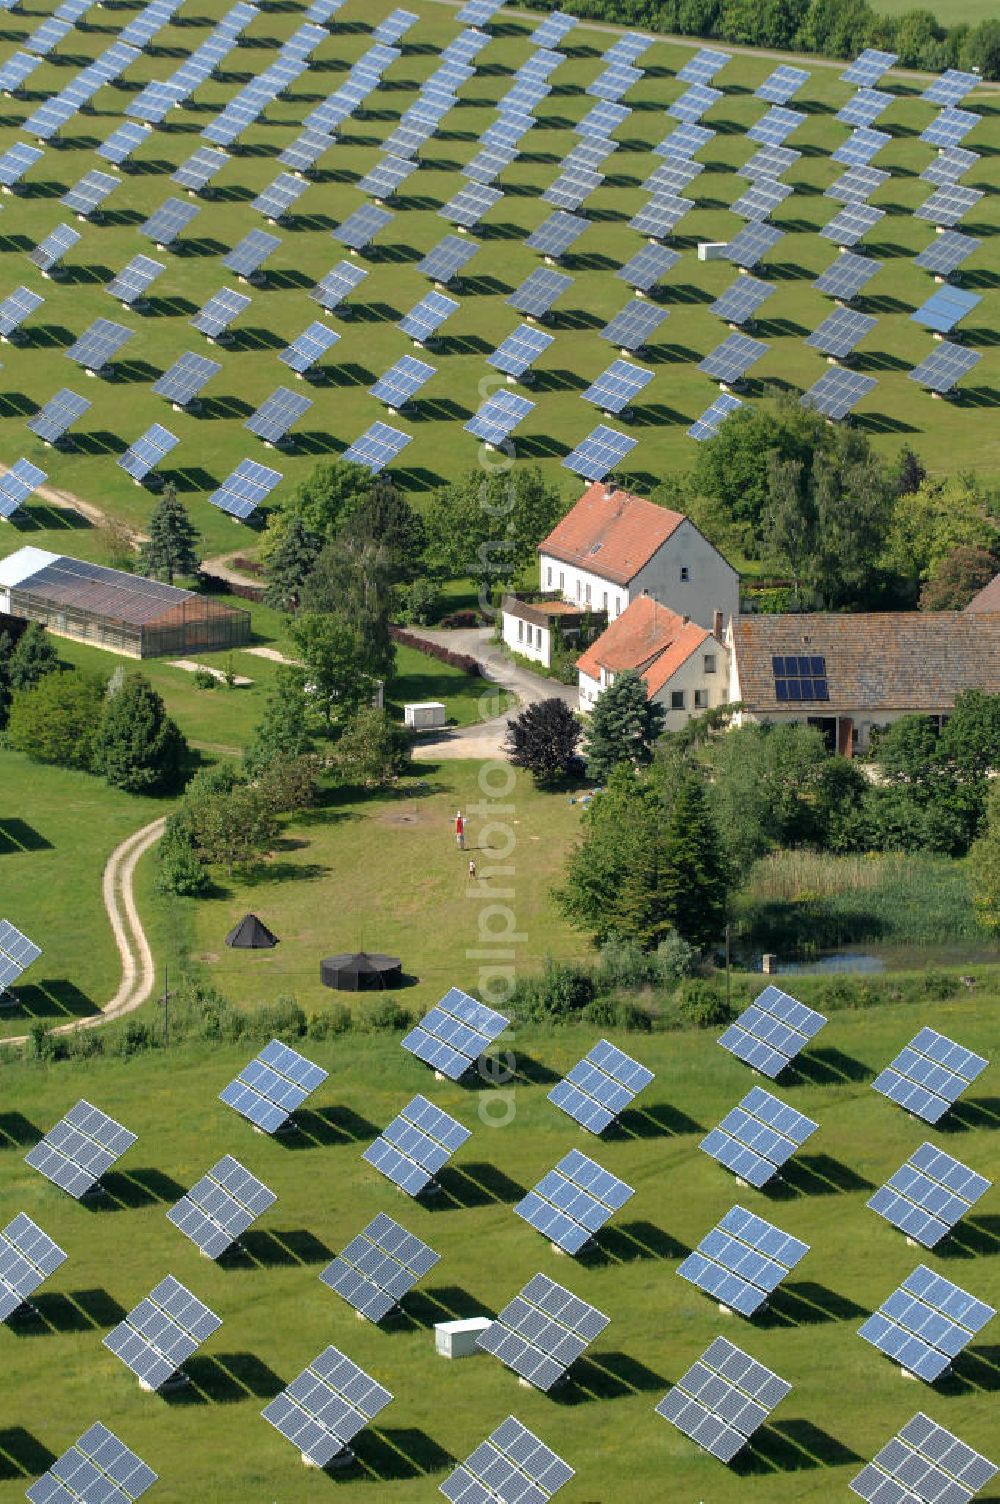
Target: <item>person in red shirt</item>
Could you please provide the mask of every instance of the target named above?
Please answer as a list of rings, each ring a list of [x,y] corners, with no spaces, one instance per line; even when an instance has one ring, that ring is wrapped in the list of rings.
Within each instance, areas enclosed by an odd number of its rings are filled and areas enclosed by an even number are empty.
[[[464,849],[464,820],[460,810],[456,812],[454,823],[457,844],[459,849]]]

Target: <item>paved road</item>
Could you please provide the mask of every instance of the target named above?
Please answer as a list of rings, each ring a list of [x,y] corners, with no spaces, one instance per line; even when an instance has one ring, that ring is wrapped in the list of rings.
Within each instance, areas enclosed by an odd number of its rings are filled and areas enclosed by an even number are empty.
[[[431,760],[464,758],[486,760],[502,757],[508,722],[520,707],[549,698],[559,697],[575,710],[578,705],[578,689],[530,672],[508,660],[491,638],[490,631],[481,629],[455,629],[409,628],[413,635],[479,659],[488,678],[514,695],[518,704],[502,714],[497,703],[483,707],[487,718],[471,726],[423,734],[414,747],[413,755],[416,760]]]

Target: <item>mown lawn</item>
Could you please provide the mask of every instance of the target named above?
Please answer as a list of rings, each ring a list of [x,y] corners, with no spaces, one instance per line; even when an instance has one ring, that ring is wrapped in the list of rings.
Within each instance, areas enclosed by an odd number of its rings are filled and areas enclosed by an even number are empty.
[[[408,1008],[429,1004],[455,983],[475,987],[481,966],[477,951],[490,948],[479,932],[513,930],[514,945],[500,944],[520,971],[538,970],[548,954],[568,958],[586,953],[587,942],[557,915],[550,890],[579,831],[580,808],[563,795],[538,793],[528,775],[519,774],[493,817],[475,809],[483,803],[477,763],[452,761],[423,765],[390,795],[366,796],[332,793],[322,807],[287,825],[283,847],[250,883],[220,875],[221,893],[202,901],[182,901],[190,913],[193,955],[208,976],[234,1002],[251,1004],[292,992],[309,1012],[349,998],[321,987],[318,967],[323,956],[360,949],[398,954],[411,983],[397,995]],[[223,944],[224,935],[246,910],[255,911],[282,940],[271,952],[230,951]],[[467,813],[467,850],[458,851],[451,822],[458,807]],[[466,874],[470,857],[477,862],[479,875],[473,885]],[[493,908],[510,908],[512,918],[490,913]]]
[[[217,1093],[250,1054],[248,1047],[181,1046],[168,1055],[4,1070],[0,1171],[5,1217],[24,1209],[58,1240],[70,1257],[38,1300],[42,1318],[2,1329],[6,1410],[0,1437],[0,1502],[16,1504],[31,1480],[96,1418],[113,1428],[160,1476],[149,1498],[165,1504],[253,1501],[427,1504],[455,1459],[463,1458],[510,1412],[533,1429],[577,1470],[558,1504],[690,1504],[828,1504],[849,1497],[848,1480],[919,1408],[995,1459],[998,1349],[991,1327],[938,1386],[909,1383],[855,1334],[859,1324],[921,1260],[994,1306],[1000,1303],[1000,1248],[994,1195],[939,1254],[920,1253],[864,1206],[867,1198],[925,1136],[995,1177],[998,1112],[994,1070],[939,1130],[926,1130],[869,1089],[873,1073],[926,1021],[986,1053],[995,1048],[995,997],[836,1014],[813,1047],[805,1076],[782,1083],[778,1093],[821,1124],[781,1186],[768,1195],[741,1187],[697,1149],[702,1134],[749,1088],[753,1078],[705,1033],[619,1039],[658,1074],[620,1134],[595,1142],[547,1102],[545,1079],[568,1068],[597,1037],[590,1029],[518,1030],[512,1047],[533,1079],[513,1088],[513,1118],[503,1129],[486,1127],[479,1110],[486,1094],[436,1082],[391,1039],[353,1038],[304,1045],[331,1073],[291,1140],[262,1138],[217,1101]],[[550,1397],[519,1387],[512,1373],[486,1355],[451,1365],[434,1355],[433,1321],[496,1310],[541,1269],[612,1318],[568,1390]],[[724,1334],[794,1385],[742,1461],[730,1469],[709,1458],[653,1413],[656,1402],[718,1334]],[[395,1400],[357,1445],[358,1467],[333,1479],[302,1468],[295,1450],[259,1418],[264,1403],[331,1342],[386,1384]],[[737,1200],[810,1244],[810,1251],[763,1318],[726,1317],[674,1273],[679,1260]],[[192,1387],[171,1402],[145,1393],[101,1343],[103,1333],[169,1272],[211,1305],[225,1323],[189,1367]],[[322,1266],[379,1211],[386,1211],[434,1246],[442,1261],[405,1303],[406,1319],[382,1330],[361,1323],[317,1278]],[[521,1192],[575,1145],[629,1182],[637,1192],[587,1256],[559,1259],[510,1209]],[[224,1268],[206,1262],[163,1216],[168,1205],[226,1151],[235,1154],[277,1193],[278,1201],[248,1240],[249,1256]],[[92,1210],[73,1202],[23,1164],[24,1150],[83,1093],[140,1135],[107,1185],[113,1199]],[[427,1207],[399,1197],[360,1156],[377,1131],[416,1091],[424,1091],[474,1131],[442,1179],[444,1194]]]
[[[290,376],[276,354],[318,314],[307,292],[342,256],[330,231],[365,201],[356,184],[381,156],[383,143],[458,29],[453,8],[419,0],[419,21],[363,118],[349,122],[284,228],[269,278],[237,325],[234,346],[210,349],[223,368],[207,389],[201,415],[175,414],[150,387],[179,354],[207,348],[188,320],[208,298],[233,280],[219,258],[262,218],[250,203],[281,169],[275,158],[370,43],[369,28],[392,8],[389,0],[348,0],[339,23],[315,54],[315,67],[245,135],[178,252],[166,251],[147,315],[121,311],[103,286],[137,252],[152,249],[137,226],[176,189],[169,176],[200,143],[199,131],[244,81],[264,68],[302,17],[297,8],[260,14],[226,68],[145,142],[100,224],[86,225],[63,282],[43,281],[25,253],[68,215],[59,198],[87,171],[101,164],[93,148],[115,128],[139,84],[164,77],[205,35],[190,17],[165,28],[120,86],[106,88],[7,204],[0,253],[4,285],[38,289],[47,303],[28,323],[26,343],[6,349],[0,402],[0,444],[5,455],[41,462],[53,481],[139,527],[147,522],[152,499],[131,483],[114,459],[155,420],[168,425],[181,442],[162,467],[190,503],[210,554],[252,548],[255,537],[206,505],[206,496],[244,456],[266,460],[292,485],[323,455],[336,455],[385,411],[367,388],[411,346],[395,325],[429,287],[415,265],[449,228],[437,211],[456,190],[513,72],[529,56],[532,19],[512,13],[479,59],[479,71],[394,206],[396,217],[363,264],[368,273],[350,315],[331,318],[341,340],[328,358],[292,451],[265,451],[242,424],[257,405]],[[1000,429],[986,420],[1000,385],[1000,348],[994,335],[1000,303],[991,247],[1000,222],[1000,199],[990,193],[962,225],[983,243],[966,265],[965,282],[984,296],[963,334],[983,355],[960,404],[934,402],[905,375],[932,347],[931,337],[908,317],[935,287],[911,262],[934,233],[911,213],[928,194],[918,175],[933,155],[916,137],[933,116],[913,81],[889,76],[896,99],[883,120],[895,137],[877,161],[894,175],[872,200],[888,214],[866,243],[886,264],[861,306],[880,320],[859,348],[858,369],[877,375],[878,387],[858,408],[858,421],[881,451],[911,441],[933,472],[973,463],[986,480],[1000,476]],[[413,439],[393,472],[419,503],[441,482],[477,463],[477,443],[461,426],[496,385],[485,358],[520,320],[505,298],[539,262],[522,241],[550,212],[540,197],[576,140],[573,128],[593,102],[583,91],[597,77],[608,36],[579,27],[520,159],[504,176],[505,198],[480,227],[481,249],[459,293],[460,306],[429,359],[437,373],[400,425]],[[602,185],[585,206],[593,225],[564,264],[575,282],[550,325],[557,339],[538,363],[533,412],[514,436],[516,457],[540,463],[571,499],[577,487],[559,461],[601,418],[579,395],[615,354],[598,332],[629,296],[614,271],[643,244],[627,220],[646,201],[640,185],[661,160],[651,152],[670,124],[663,112],[685,87],[673,76],[695,47],[659,41],[642,59],[647,74],[628,98],[634,109]],[[684,257],[667,279],[661,298],[670,315],[643,361],[655,373],[626,428],[640,443],[624,469],[637,490],[691,464],[694,447],[685,430],[717,393],[696,365],[727,333],[707,306],[733,279],[728,263],[698,261],[696,242],[730,238],[741,223],[728,210],[746,184],[734,172],[752,154],[743,132],[763,111],[752,92],[773,67],[773,59],[740,55],[719,76],[726,95],[706,118],[718,131],[693,192],[698,202],[673,241]],[[803,391],[827,369],[822,356],[803,343],[830,306],[809,284],[836,256],[835,248],[817,233],[837,207],[822,195],[841,171],[829,154],[847,135],[833,117],[852,92],[832,68],[817,67],[796,105],[809,113],[792,143],[804,153],[787,178],[797,190],[774,219],[788,234],[765,271],[778,287],[756,329],[770,348],[753,372],[752,396],[768,386]],[[71,57],[89,58],[107,45],[119,19],[115,13],[81,32],[33,73],[26,98],[4,101],[0,150],[12,145],[39,99],[67,82]],[[135,331],[110,381],[88,381],[64,356],[69,343],[98,316],[113,317]],[[24,426],[26,418],[64,384],[93,402],[68,453],[45,449]],[[97,529],[59,526],[50,507],[32,506],[0,538],[3,553],[25,542],[92,555],[102,548]],[[995,95],[982,91],[967,102],[985,118],[966,143],[984,153],[968,184],[991,190],[1000,139]],[[23,44],[29,21],[8,15],[3,32],[11,48]],[[206,24],[224,9],[214,0],[196,18]]]
[[[117,843],[165,811],[162,802],[128,795],[108,788],[103,781],[83,773],[33,764],[20,754],[0,750],[3,804],[0,814],[0,912],[42,947],[43,953],[17,988],[18,1006],[0,1009],[0,1036],[23,1033],[33,1017],[54,1025],[104,1006],[117,989],[120,973],[119,957],[102,903],[101,882],[105,862]]]

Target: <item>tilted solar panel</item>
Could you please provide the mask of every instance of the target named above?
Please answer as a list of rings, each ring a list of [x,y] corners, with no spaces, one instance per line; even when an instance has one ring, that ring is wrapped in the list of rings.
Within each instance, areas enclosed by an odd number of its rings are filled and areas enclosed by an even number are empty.
[[[709,307],[709,311],[730,324],[742,325],[752,319],[759,308],[775,292],[775,285],[752,276],[739,276]]]
[[[607,1040],[602,1039],[549,1092],[548,1099],[592,1133],[599,1134],[618,1118],[625,1109],[631,1106],[636,1096],[652,1082],[655,1074]]]
[[[325,1467],[348,1448],[349,1444],[392,1400],[392,1394],[334,1346],[328,1346],[261,1412],[264,1418],[299,1449],[301,1455],[317,1467]]]
[[[784,237],[784,232],[775,226],[765,222],[754,222],[745,226],[729,243],[725,253],[727,259],[733,263],[751,269],[768,255]]]
[[[946,393],[982,359],[982,353],[947,342],[943,342],[913,370],[907,373],[909,378],[942,395]]]
[[[967,1504],[996,1476],[1000,1469],[922,1412],[918,1412],[849,1483],[850,1490],[871,1504],[889,1500],[899,1504]]]
[[[849,354],[858,342],[871,332],[878,321],[876,317],[845,308],[837,308],[830,313],[817,328],[806,338],[806,344],[828,355],[836,357],[843,357]]]
[[[726,1339],[718,1337],[655,1407],[656,1412],[724,1464],[732,1461],[768,1417],[770,1413],[793,1387]]]
[[[231,289],[223,288],[209,299],[200,311],[189,320],[191,326],[212,340],[216,339],[227,331],[230,324],[251,305],[252,299],[247,295]]]
[[[293,1113],[327,1078],[328,1072],[278,1040],[272,1040],[259,1053],[219,1095],[220,1099],[265,1132],[272,1133],[281,1128]]]
[[[368,1320],[377,1323],[397,1309],[403,1296],[440,1261],[440,1256],[425,1243],[385,1214],[380,1212],[324,1269],[319,1277],[324,1284],[338,1294]]]
[[[908,1238],[927,1248],[935,1248],[991,1186],[990,1181],[944,1151],[925,1141],[867,1202],[868,1207],[905,1233]]]
[[[93,1190],[101,1178],[136,1140],[137,1136],[98,1108],[81,1098],[24,1158],[29,1165],[76,1199]]]
[[[423,259],[417,266],[418,272],[439,284],[446,285],[454,280],[460,272],[477,253],[480,248],[477,242],[454,235],[448,234]]]
[[[155,422],[117,459],[118,465],[138,483],[145,479],[160,461],[175,448],[179,441],[170,431]]]
[[[288,347],[279,353],[278,358],[292,369],[300,377],[317,366],[322,357],[340,340],[340,334],[321,322],[315,321],[308,325],[306,329],[296,337]]]
[[[549,268],[538,268],[506,299],[508,305],[529,316],[539,317],[546,313],[553,305],[573,285],[573,278]]]
[[[719,1043],[731,1053],[765,1075],[775,1078],[820,1031],[827,1021],[823,1015],[809,1008],[770,983],[720,1038]]]
[[[46,473],[26,459],[22,457],[0,474],[0,517],[9,519],[38,487],[47,479]],[[8,959],[3,943],[3,924],[0,925],[0,988],[10,984],[3,981],[3,976],[8,969],[5,963]]]
[[[509,1417],[458,1466],[439,1487],[439,1491],[453,1504],[507,1504],[523,1500],[525,1504],[543,1504],[574,1476],[574,1470],[513,1416]]]
[[[931,1123],[937,1123],[990,1063],[983,1057],[928,1027],[924,1026],[872,1083],[874,1089],[911,1113]]]
[[[29,316],[43,306],[45,300],[42,296],[23,286],[19,286],[0,302],[0,337],[6,339],[17,330]]]
[[[458,1148],[470,1137],[470,1131],[448,1114],[418,1093],[365,1152],[363,1158],[408,1194],[414,1196],[427,1189]]]
[[[622,358],[614,361],[593,383],[580,394],[582,400],[592,403],[606,413],[619,415],[625,412],[631,403],[652,380],[654,373],[633,365]]]
[[[624,1206],[635,1192],[632,1188],[574,1148],[512,1209],[525,1221],[563,1251],[574,1255],[583,1249],[612,1216]]]
[[[276,1200],[276,1195],[232,1156],[225,1154],[166,1214],[168,1220],[193,1242],[205,1256],[213,1260],[222,1256]]]
[[[600,337],[620,349],[636,354],[644,347],[668,316],[668,310],[636,298],[624,307],[600,332]]]
[[[831,367],[816,383],[803,394],[800,400],[803,406],[813,407],[824,416],[832,420],[842,420],[859,401],[873,391],[877,383],[875,378],[839,367]]]
[[[50,399],[39,412],[27,420],[27,427],[47,444],[54,444],[62,438],[68,428],[87,412],[91,406],[90,401],[77,395],[64,387]]]
[[[554,342],[554,337],[543,330],[522,324],[498,346],[492,355],[487,358],[489,364],[513,379],[523,376],[544,351]]]
[[[144,1388],[155,1391],[174,1379],[182,1365],[222,1324],[221,1318],[172,1276],[168,1275],[116,1326],[103,1338],[103,1344],[134,1372]]]
[[[769,347],[767,343],[740,333],[732,333],[699,363],[698,369],[728,385],[742,380],[751,366],[766,354]]]
[[[514,1299],[500,1311],[492,1324],[477,1337],[477,1346],[496,1357],[534,1387],[546,1393],[565,1379],[571,1366],[608,1325],[610,1318],[540,1272],[534,1276]]]
[[[382,422],[375,422],[340,456],[345,462],[363,465],[373,474],[378,474],[397,457],[411,441],[412,437]]]
[[[312,405],[312,400],[283,387],[278,387],[244,423],[244,427],[268,444],[277,444],[282,442],[294,424],[308,412]]]
[[[859,254],[848,252],[837,257],[831,265],[813,284],[816,289],[844,302],[848,302],[858,295],[867,284],[883,268],[881,262]]]
[[[115,1504],[129,1504],[147,1491],[157,1480],[157,1475],[107,1427],[97,1421],[25,1492],[30,1504],[66,1504],[73,1499],[85,1504],[91,1499],[111,1501]]]
[[[329,311],[337,309],[349,295],[369,275],[367,270],[347,261],[341,261],[311,290],[309,296]]]
[[[916,218],[947,227],[953,226],[976,206],[984,196],[983,191],[956,184],[952,184],[935,190],[926,201],[913,211]]]
[[[589,227],[589,220],[556,209],[525,241],[526,247],[549,257],[557,258],[566,253]]]
[[[142,301],[146,292],[159,275],[166,269],[164,265],[150,257],[140,254],[133,257],[130,261],[106,286],[105,290],[112,296],[117,298],[123,305],[131,307]]]
[[[736,1204],[678,1267],[677,1274],[717,1300],[720,1304],[747,1317],[758,1311],[809,1250],[810,1246]]]
[[[980,295],[955,287],[943,286],[910,315],[911,320],[942,334],[949,333],[973,311],[982,300]]]
[[[598,425],[574,450],[561,461],[563,467],[592,481],[602,480],[623,461],[636,445],[638,441],[605,425]]]
[[[424,296],[399,322],[397,327],[415,342],[421,344],[430,340],[443,323],[459,309],[459,302],[437,291],[432,291]]]
[[[248,279],[259,273],[262,264],[281,244],[280,238],[262,230],[252,230],[238,242],[228,254],[222,258],[222,263],[226,268],[242,278]]]
[[[860,1336],[909,1372],[931,1384],[945,1374],[962,1351],[996,1314],[994,1309],[923,1265],[919,1266],[858,1330]]]
[[[435,367],[410,355],[404,355],[398,360],[369,388],[370,394],[394,411],[406,406],[436,373]]]
[[[180,357],[151,388],[153,392],[166,398],[179,407],[187,406],[211,377],[217,374],[222,368],[221,364],[201,355],[189,352]]]
[[[513,430],[532,412],[536,404],[503,388],[485,400],[475,415],[464,424],[464,430],[479,438],[488,446],[496,447],[503,444]]]
[[[24,1305],[30,1303],[30,1298],[67,1258],[66,1254],[26,1213],[20,1213],[0,1231],[0,1321],[6,1321]]]
[[[937,155],[920,174],[921,180],[940,186],[953,184],[978,164],[981,158],[979,153],[955,146],[940,150]]]
[[[167,199],[139,228],[139,233],[143,234],[160,247],[172,246],[181,234],[201,211],[200,206],[177,199]]]
[[[687,430],[688,436],[699,442],[715,437],[719,427],[728,415],[743,405],[741,401],[730,393],[721,393],[693,424]]]
[[[759,1189],[773,1178],[818,1127],[815,1122],[759,1087],[754,1087],[701,1142],[700,1148],[731,1171],[742,1181]]]

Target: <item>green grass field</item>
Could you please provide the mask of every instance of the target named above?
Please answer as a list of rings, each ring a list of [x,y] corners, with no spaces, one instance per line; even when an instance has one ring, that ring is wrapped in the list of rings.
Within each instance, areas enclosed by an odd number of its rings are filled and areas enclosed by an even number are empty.
[[[356,185],[457,29],[452,10],[424,0],[407,46],[364,118],[347,126],[284,229],[268,280],[238,324],[235,348],[208,351],[223,364],[199,417],[174,414],[150,385],[184,350],[209,350],[188,319],[209,296],[233,281],[219,255],[263,220],[249,202],[281,169],[275,157],[370,42],[366,28],[390,9],[388,0],[350,0],[339,25],[315,55],[315,68],[248,133],[179,249],[158,256],[166,264],[147,315],[121,312],[103,286],[136,252],[152,250],[136,226],[176,191],[169,174],[201,144],[200,129],[239,85],[268,64],[301,17],[295,8],[259,16],[223,78],[211,81],[137,152],[135,169],[108,202],[105,223],[85,226],[64,282],[44,282],[26,252],[68,214],[58,200],[99,159],[93,154],[141,83],[166,76],[203,37],[218,4],[164,31],[121,86],[103,90],[63,144],[28,175],[25,193],[6,202],[0,245],[5,284],[37,288],[48,301],[28,323],[26,343],[5,350],[0,395],[0,445],[11,460],[22,453],[44,465],[52,481],[141,527],[152,505],[113,461],[154,420],[170,425],[182,441],[163,467],[192,505],[208,554],[232,548],[244,534],[206,505],[205,494],[245,455],[273,463],[291,485],[323,454],[336,454],[384,411],[366,388],[410,346],[394,324],[428,289],[415,264],[450,228],[436,211],[464,181],[457,170],[474,155],[497,99],[529,52],[529,22],[513,14],[484,53],[459,109],[423,152],[427,165],[404,187],[393,224],[380,238],[351,317],[331,320],[342,338],[326,362],[293,453],[268,452],[241,427],[245,418],[289,373],[275,356],[319,311],[306,292],[342,255],[329,232],[365,201]],[[895,139],[877,161],[894,175],[873,201],[889,214],[868,240],[887,265],[861,305],[880,319],[860,348],[859,368],[879,378],[857,419],[880,448],[891,451],[907,438],[935,472],[973,463],[986,479],[1000,476],[1000,427],[989,420],[1000,383],[994,236],[1000,227],[1000,200],[990,191],[962,226],[982,239],[965,278],[985,299],[969,320],[968,341],[984,353],[960,405],[936,402],[906,379],[906,371],[932,349],[930,337],[907,317],[934,289],[909,258],[932,238],[931,228],[910,216],[928,189],[917,176],[932,154],[915,138],[932,116],[911,81],[889,80],[898,97],[884,119]],[[520,160],[503,176],[506,198],[483,223],[478,253],[440,347],[428,356],[438,371],[402,427],[414,437],[396,472],[418,500],[440,481],[477,462],[477,444],[460,426],[491,389],[486,356],[520,321],[504,298],[540,262],[521,242],[550,212],[539,196],[576,140],[572,128],[593,102],[582,91],[598,74],[607,37],[580,27]],[[565,264],[576,283],[551,325],[557,339],[539,363],[534,411],[516,435],[516,453],[562,478],[568,500],[577,486],[558,461],[601,417],[579,394],[615,355],[597,333],[628,297],[613,271],[643,244],[626,220],[646,201],[640,185],[660,160],[650,151],[670,126],[663,110],[684,88],[673,76],[691,50],[660,41],[645,56],[646,76],[628,99],[635,108],[604,183],[585,207],[592,226]],[[647,357],[654,374],[628,430],[640,441],[626,468],[637,488],[690,464],[694,447],[684,431],[716,393],[696,364],[727,332],[706,306],[733,278],[729,264],[698,262],[696,241],[730,237],[740,224],[726,209],[745,185],[733,172],[751,153],[742,133],[763,111],[751,92],[773,67],[770,59],[738,56],[722,76],[727,96],[707,118],[719,131],[676,244],[684,256],[662,289],[669,317]],[[823,373],[823,358],[803,343],[830,306],[809,284],[835,257],[834,247],[816,233],[837,207],[822,194],[840,171],[828,155],[847,133],[832,117],[851,92],[830,69],[817,67],[800,100],[809,117],[793,140],[804,155],[788,177],[798,191],[775,219],[788,233],[767,273],[778,285],[756,332],[770,344],[751,385],[804,389]],[[86,33],[74,33],[71,55],[45,61],[32,77],[27,100],[5,100],[0,118],[0,149],[9,146],[44,92],[63,86],[76,65],[108,44],[119,17],[111,12]],[[135,331],[111,381],[89,381],[63,354],[68,344],[98,316],[116,318]],[[25,418],[64,384],[93,401],[71,453],[46,450],[25,429]],[[55,527],[51,508],[31,506],[0,540],[5,552],[27,541],[89,555],[101,547],[96,529]],[[1000,136],[996,105],[985,91],[968,102],[985,116],[968,143],[985,153],[968,183],[991,191]],[[11,50],[23,39],[26,23],[8,15],[3,33]]]
[[[356,1039],[306,1047],[332,1073],[302,1117],[303,1132],[286,1143],[260,1137],[216,1099],[250,1051],[183,1047],[168,1056],[7,1070],[0,1128],[5,1217],[25,1209],[70,1255],[38,1301],[42,1320],[4,1327],[5,1414],[0,1433],[0,1502],[14,1504],[30,1481],[96,1418],[110,1426],[157,1471],[156,1504],[231,1504],[231,1500],[411,1504],[430,1500],[453,1463],[512,1412],[577,1469],[559,1504],[690,1504],[826,1504],[849,1497],[847,1481],[919,1408],[994,1458],[1000,1350],[991,1327],[935,1388],[909,1382],[855,1334],[862,1319],[922,1260],[994,1306],[1000,1301],[1000,1233],[993,1195],[939,1254],[923,1254],[864,1207],[868,1196],[928,1133],[869,1089],[872,1074],[927,1020],[983,1052],[995,1047],[995,998],[833,1015],[802,1079],[782,1084],[780,1094],[821,1124],[781,1186],[768,1195],[742,1188],[697,1150],[700,1137],[751,1085],[748,1071],[717,1048],[711,1033],[621,1039],[658,1074],[620,1134],[594,1142],[547,1102],[540,1078],[566,1070],[597,1037],[588,1030],[520,1031],[512,1046],[535,1083],[516,1083],[510,1124],[490,1129],[479,1116],[483,1095],[434,1080],[392,1040]],[[498,1310],[541,1269],[612,1318],[567,1391],[550,1397],[519,1387],[513,1374],[486,1355],[452,1365],[434,1355],[433,1321]],[[731,1470],[712,1460],[653,1413],[656,1402],[720,1332],[795,1386],[748,1452]],[[296,1451],[258,1416],[266,1401],[330,1342],[341,1348],[391,1390],[395,1401],[357,1443],[357,1467],[335,1479],[302,1469]],[[737,1200],[810,1244],[810,1251],[763,1318],[728,1318],[674,1273],[679,1260]],[[189,1366],[192,1386],[172,1401],[145,1394],[101,1342],[104,1332],[169,1272],[211,1305],[225,1324]],[[379,1211],[386,1211],[434,1246],[442,1261],[405,1303],[406,1319],[380,1330],[363,1323],[316,1278],[323,1265]],[[635,1187],[636,1194],[585,1256],[561,1259],[512,1212],[510,1203],[577,1144]],[[279,1200],[248,1239],[248,1256],[222,1268],[206,1261],[164,1218],[166,1207],[224,1152],[233,1152],[276,1192]],[[83,1093],[140,1135],[108,1183],[112,1200],[92,1210],[71,1201],[22,1163],[28,1145]],[[402,1199],[360,1156],[376,1133],[416,1091],[426,1091],[474,1132],[442,1177],[443,1195],[427,1207]],[[988,1076],[932,1139],[984,1173],[995,1174],[999,1107]]]

